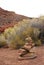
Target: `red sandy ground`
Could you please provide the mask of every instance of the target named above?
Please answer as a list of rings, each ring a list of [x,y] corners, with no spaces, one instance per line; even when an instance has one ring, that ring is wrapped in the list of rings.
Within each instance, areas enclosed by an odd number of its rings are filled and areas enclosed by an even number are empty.
[[[37,56],[38,54],[37,58],[34,59],[24,60],[19,61],[18,58],[18,50],[12,50],[8,48],[8,49],[1,48],[0,51],[0,65],[44,65],[44,46],[39,46],[41,47],[37,47],[36,50]]]

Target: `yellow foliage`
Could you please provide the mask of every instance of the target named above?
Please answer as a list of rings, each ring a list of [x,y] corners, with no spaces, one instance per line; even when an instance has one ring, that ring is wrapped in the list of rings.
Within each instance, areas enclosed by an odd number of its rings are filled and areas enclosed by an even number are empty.
[[[15,48],[19,48],[25,44],[25,38],[29,36],[33,37],[31,38],[35,40],[35,38],[37,42],[38,39],[37,34],[38,36],[39,32],[38,28],[34,28],[30,27],[30,19],[24,19],[21,21],[17,23],[19,24],[14,25],[14,27],[13,28],[9,28],[4,31],[4,36],[7,41],[5,42],[8,43],[9,47]],[[39,42],[40,44],[40,41]]]
[[[0,34],[0,47],[5,46],[6,45],[6,41],[4,35],[2,34]]]
[[[40,46],[42,44],[41,41],[42,40],[36,40],[35,44],[36,46]]]

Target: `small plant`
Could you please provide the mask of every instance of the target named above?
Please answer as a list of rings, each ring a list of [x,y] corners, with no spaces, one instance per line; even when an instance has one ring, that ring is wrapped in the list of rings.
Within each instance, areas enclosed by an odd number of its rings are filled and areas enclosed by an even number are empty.
[[[2,47],[6,45],[6,40],[3,34],[0,34],[0,47]]]

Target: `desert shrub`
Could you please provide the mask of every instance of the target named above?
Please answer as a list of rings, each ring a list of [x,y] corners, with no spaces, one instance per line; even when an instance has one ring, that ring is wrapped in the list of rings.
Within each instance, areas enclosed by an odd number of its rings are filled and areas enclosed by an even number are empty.
[[[32,37],[34,41],[38,40],[38,36],[40,32],[38,28],[34,28],[33,30],[33,34]]]
[[[34,28],[32,38],[36,46],[40,46],[42,44],[40,39],[38,38],[40,31],[38,28]]]
[[[38,38],[39,32],[40,32],[38,28],[35,28],[31,27],[30,22],[30,20],[28,19],[22,19],[24,20],[17,23],[19,24],[14,25],[14,27],[13,28],[9,28],[4,31],[4,36],[6,40],[6,45],[7,43],[9,47],[14,48],[18,48],[22,47],[25,43],[26,42],[25,39],[26,37],[31,36],[35,43],[36,44],[40,45],[41,44],[39,40],[38,42]]]
[[[40,46],[42,44],[41,41],[42,40],[36,40],[35,43],[36,46]]]
[[[25,36],[26,38],[29,34],[29,30],[27,27],[28,26],[29,27],[29,20],[24,20],[22,21],[17,24],[12,28],[9,28],[4,31],[4,35],[6,40],[6,44],[7,43],[9,47],[18,48],[24,45],[25,43]],[[31,28],[30,30],[31,31]],[[31,32],[30,32],[30,33],[31,33]]]
[[[6,45],[7,43],[9,47],[11,43],[12,42],[14,41],[12,41],[16,34],[15,35],[14,28],[9,28],[4,31],[4,35],[6,40]]]
[[[16,35],[14,40],[11,41],[10,47],[17,49],[22,47],[25,43],[22,38],[19,37],[21,36]]]
[[[17,30],[19,30],[15,28],[17,27],[14,28],[9,28],[5,30],[4,35],[6,40],[6,44],[7,43],[9,47],[16,48],[20,48],[24,43],[22,39],[21,39],[19,34]]]
[[[0,47],[2,47],[6,45],[6,41],[4,35],[2,34],[0,34]]]

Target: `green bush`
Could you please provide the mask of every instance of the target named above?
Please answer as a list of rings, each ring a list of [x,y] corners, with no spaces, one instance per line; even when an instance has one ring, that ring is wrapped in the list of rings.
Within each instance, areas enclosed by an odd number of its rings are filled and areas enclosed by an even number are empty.
[[[13,27],[14,28],[9,28],[4,31],[4,34],[6,41],[7,39],[6,44],[7,42],[9,47],[17,48],[23,46],[25,43],[25,37],[23,35],[24,30],[26,33],[26,29],[28,25],[29,27],[28,23],[30,23],[26,21],[22,21],[20,22]],[[29,32],[28,33],[29,35]]]

